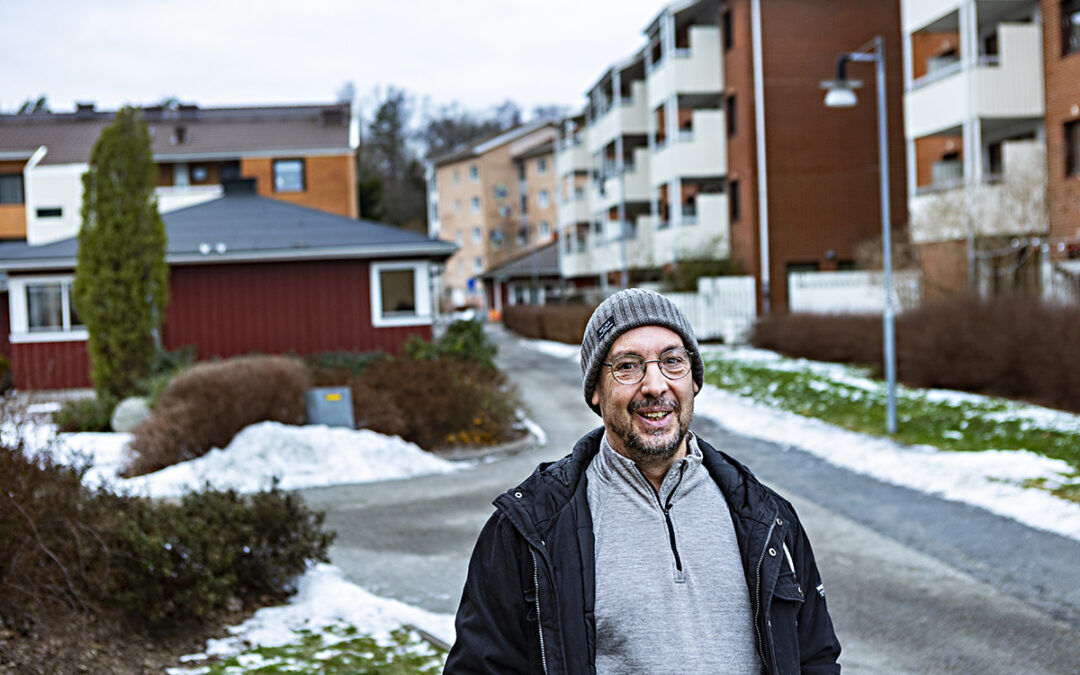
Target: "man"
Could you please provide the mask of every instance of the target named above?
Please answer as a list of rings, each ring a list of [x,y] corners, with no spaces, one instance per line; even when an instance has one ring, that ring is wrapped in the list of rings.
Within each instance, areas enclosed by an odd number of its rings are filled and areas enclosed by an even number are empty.
[[[598,307],[588,322],[581,351],[585,401],[602,417],[603,426],[582,438],[567,458],[541,465],[526,481],[495,499],[496,511],[482,531],[473,554],[456,621],[457,638],[446,664],[447,673],[837,673],[839,649],[811,548],[791,505],[755,479],[748,469],[689,433],[694,401],[703,384],[704,366],[691,326],[678,308],[663,296],[640,288],[617,292]]]

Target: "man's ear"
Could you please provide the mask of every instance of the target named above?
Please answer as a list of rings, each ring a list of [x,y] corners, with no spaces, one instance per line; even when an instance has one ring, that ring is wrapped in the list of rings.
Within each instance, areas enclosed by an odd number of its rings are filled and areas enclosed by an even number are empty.
[[[694,390],[694,394],[696,395],[700,390],[701,388],[702,387],[695,382],[693,384]]]
[[[591,401],[594,406],[599,406],[600,402],[600,396],[598,388],[595,388],[592,396]]]

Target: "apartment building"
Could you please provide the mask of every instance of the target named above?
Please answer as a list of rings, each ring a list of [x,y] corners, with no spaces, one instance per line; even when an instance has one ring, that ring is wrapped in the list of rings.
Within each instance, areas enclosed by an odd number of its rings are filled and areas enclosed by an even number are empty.
[[[484,272],[552,241],[556,234],[557,219],[553,144],[555,124],[543,121],[524,125],[468,144],[442,157],[434,158],[428,166],[429,235],[458,244],[458,252],[449,259],[439,281],[441,287],[438,294],[445,309],[469,307],[493,308],[508,301],[505,288],[500,290],[503,295],[496,301],[493,285],[482,278]]]
[[[924,294],[929,297],[980,290],[987,294],[1038,284],[1039,260],[1048,232],[1044,191],[1048,145],[1045,125],[1044,60],[1042,8],[1037,0],[903,0],[902,9],[904,32],[905,130],[908,160],[908,194],[912,216],[911,236],[919,251],[924,273]]]
[[[151,136],[154,159],[158,167],[158,207],[162,213],[221,197],[223,182],[239,178],[255,178],[259,195],[356,219],[357,215],[355,152],[349,145],[350,106],[345,104],[322,105],[203,108],[195,105],[153,106],[141,109]],[[83,174],[87,169],[92,147],[115,113],[96,110],[94,104],[79,104],[73,113],[0,114],[0,239],[24,239],[31,245],[46,244],[73,236],[79,230]]]
[[[825,110],[818,82],[831,76],[838,53],[854,50],[881,34],[892,57],[887,77],[892,156],[892,218],[897,225],[906,222],[902,134],[899,7],[884,0],[856,3],[833,0],[809,3],[792,0],[686,0],[668,5],[645,27],[643,48],[606,70],[589,90],[585,111],[564,121],[555,148],[560,190],[561,270],[577,287],[618,285],[653,280],[686,259],[730,259],[737,269],[758,279],[759,312],[787,309],[787,273],[799,271],[844,269],[854,265],[855,245],[880,233],[875,109],[872,99],[852,110]],[[853,76],[873,80],[870,67],[864,76],[852,67]]]
[[[1072,279],[1075,286],[1080,286],[1080,0],[1044,0],[1041,4],[1043,25],[1043,67],[1045,79],[1045,132],[1047,147],[1048,241],[1055,274],[1059,273]]]

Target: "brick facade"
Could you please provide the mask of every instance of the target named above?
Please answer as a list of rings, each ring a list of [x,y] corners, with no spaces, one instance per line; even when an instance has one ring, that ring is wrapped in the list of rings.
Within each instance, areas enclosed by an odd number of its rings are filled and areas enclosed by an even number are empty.
[[[1080,173],[1066,174],[1066,161],[1065,124],[1080,120],[1080,51],[1062,55],[1061,0],[1043,0],[1041,4],[1043,23],[1043,43],[1045,90],[1045,132],[1046,136],[1049,220],[1049,236],[1058,243],[1080,243]],[[1053,256],[1059,260],[1064,254],[1054,245]]]

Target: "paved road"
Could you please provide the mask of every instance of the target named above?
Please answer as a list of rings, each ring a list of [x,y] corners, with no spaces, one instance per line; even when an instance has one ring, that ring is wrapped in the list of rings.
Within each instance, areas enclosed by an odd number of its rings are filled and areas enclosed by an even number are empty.
[[[832,466],[801,451],[730,434],[717,424],[701,418],[694,423],[696,432],[746,462],[761,478],[794,502],[815,546],[844,653],[842,659],[847,673],[1080,673],[1080,542],[1035,530],[981,510],[879,482]],[[310,505],[328,510],[327,525],[340,533],[330,557],[356,582],[374,592],[440,612],[454,612],[474,539],[491,510],[490,499],[528,474],[536,463],[561,457],[581,434],[599,423],[583,402],[577,365],[519,347],[515,338],[494,332],[500,346],[499,362],[521,389],[532,418],[547,432],[548,445],[494,461],[472,464],[459,473],[394,482],[304,491]]]

